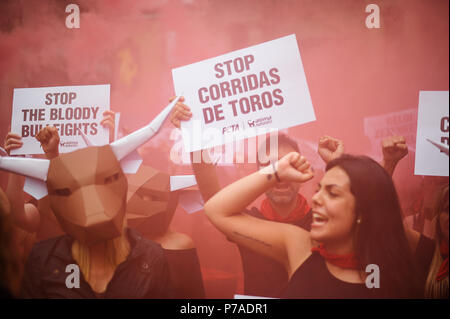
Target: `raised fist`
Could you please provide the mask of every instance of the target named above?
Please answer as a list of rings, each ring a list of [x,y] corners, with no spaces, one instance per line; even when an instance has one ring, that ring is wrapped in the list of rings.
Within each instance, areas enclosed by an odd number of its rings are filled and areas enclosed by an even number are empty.
[[[36,139],[41,143],[41,147],[42,147],[47,157],[47,158],[51,158],[55,157],[59,155],[59,146],[60,138],[58,132],[58,131],[55,127],[51,126],[46,126],[40,130],[36,136]]]
[[[318,152],[321,157],[324,161],[326,163],[330,162],[330,161],[339,157],[344,153],[344,145],[342,141],[332,137],[325,135],[320,138],[318,148]]]
[[[390,136],[382,140],[382,146],[383,158],[386,163],[389,162],[396,163],[400,161],[404,157],[408,154],[408,149],[405,138],[402,136]]]
[[[306,158],[302,156],[296,152],[292,152],[287,154],[283,157],[275,164],[277,173],[281,181],[296,182],[302,183],[307,181],[313,178],[314,174],[309,163]]]

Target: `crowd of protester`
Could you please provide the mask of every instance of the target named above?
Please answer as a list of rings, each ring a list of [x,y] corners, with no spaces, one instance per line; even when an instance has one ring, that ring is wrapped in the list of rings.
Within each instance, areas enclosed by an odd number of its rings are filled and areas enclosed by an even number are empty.
[[[200,162],[192,160],[192,169],[205,204],[204,211],[210,222],[239,248],[244,276],[244,294],[254,296],[285,298],[448,298],[448,213],[448,177],[429,204],[432,234],[425,234],[413,224],[406,222],[392,177],[397,165],[409,152],[405,139],[400,136],[387,137],[382,144],[383,159],[380,164],[367,156],[346,154],[343,141],[330,136],[322,136],[317,143],[318,153],[327,166],[312,198],[306,198],[301,192],[301,186],[310,182],[316,173],[294,139],[284,134],[278,134],[278,148],[274,155],[268,148],[270,143],[263,143],[257,154],[270,154],[268,158],[258,156],[254,174],[241,177],[229,185],[221,185],[217,166],[208,157],[207,152],[191,153],[191,157],[203,158]],[[194,241],[189,236],[172,230],[170,224],[178,202],[177,197],[157,187],[168,181],[169,176],[150,167],[139,170],[137,174],[143,180],[132,198],[127,198],[127,186],[130,178],[123,173],[108,146],[87,148],[78,156],[95,168],[83,168],[79,180],[96,179],[90,200],[107,202],[112,212],[100,217],[87,214],[82,216],[75,197],[76,190],[62,187],[54,175],[46,181],[50,193],[38,201],[29,197],[23,191],[25,177],[9,172],[7,189],[0,191],[0,297],[7,298],[206,298],[198,253]],[[45,127],[36,136],[53,171],[65,157],[58,152],[59,138],[57,128]],[[193,115],[182,97],[175,106],[170,116],[173,126],[177,127]],[[68,287],[66,267],[71,264],[79,265],[81,279],[77,289]],[[8,133],[4,142],[5,158],[14,149],[22,147],[20,135]],[[114,133],[114,112],[106,112],[101,123]],[[262,194],[264,198],[259,208],[251,205]],[[141,210],[127,212],[127,203]],[[139,227],[134,227],[136,214],[140,216]]]

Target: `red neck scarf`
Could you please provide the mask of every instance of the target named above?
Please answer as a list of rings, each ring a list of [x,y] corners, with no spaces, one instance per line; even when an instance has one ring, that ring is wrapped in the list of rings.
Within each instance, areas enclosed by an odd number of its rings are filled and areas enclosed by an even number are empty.
[[[341,268],[358,270],[360,267],[359,268],[359,263],[354,253],[345,254],[341,255],[332,254],[327,252],[323,244],[321,244],[317,247],[314,247],[310,250],[313,252],[317,251],[323,258],[331,264],[332,264]]]
[[[297,193],[297,205],[294,210],[290,212],[288,216],[284,217],[280,216],[272,207],[268,198],[264,199],[261,205],[261,212],[263,216],[267,219],[271,221],[286,223],[294,223],[300,220],[305,217],[310,210],[310,208],[305,198],[301,195]]]
[[[446,243],[443,239],[440,244],[440,252],[443,259],[444,259],[436,276],[436,281],[440,281],[447,277],[449,273],[449,248],[448,243]]]

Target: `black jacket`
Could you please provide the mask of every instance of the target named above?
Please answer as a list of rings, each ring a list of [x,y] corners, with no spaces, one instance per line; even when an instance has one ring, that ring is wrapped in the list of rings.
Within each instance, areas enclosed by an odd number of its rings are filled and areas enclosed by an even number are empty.
[[[172,298],[173,290],[169,275],[169,270],[163,250],[159,244],[144,238],[135,230],[127,229],[128,238],[130,242],[131,250],[126,260],[118,266],[102,297],[107,298]],[[25,269],[25,275],[22,288],[22,298],[96,298],[100,297],[91,288],[84,278],[80,269],[80,288],[67,288],[66,279],[71,273],[66,273],[67,265],[76,263],[71,254],[72,238],[67,235],[46,240],[35,244],[28,258]]]

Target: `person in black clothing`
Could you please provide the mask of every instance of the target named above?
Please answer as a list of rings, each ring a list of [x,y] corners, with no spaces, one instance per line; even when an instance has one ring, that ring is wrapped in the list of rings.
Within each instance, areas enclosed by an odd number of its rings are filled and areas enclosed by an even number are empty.
[[[145,239],[137,232],[129,230],[126,226],[126,209],[127,181],[110,144],[99,147],[91,147],[61,155],[51,160],[48,174],[47,185],[52,208],[62,227],[67,234],[35,244],[26,262],[22,293],[23,298],[172,298],[172,289],[167,261],[160,245]],[[65,282],[69,275],[65,268],[71,264],[79,271],[73,276],[79,276],[81,286],[76,288],[69,287]],[[83,170],[75,164],[83,160]]]
[[[249,210],[245,210],[244,213],[265,220],[290,224],[300,227],[307,231],[311,231],[312,215],[311,209],[306,200],[299,192],[300,187],[300,183],[290,182],[280,182],[265,192],[266,197],[263,201],[260,209],[253,207]],[[277,261],[255,252],[242,245],[237,244],[241,255],[244,275],[244,293],[248,295],[274,297],[278,295],[288,282],[288,275],[285,268]],[[338,157],[343,153],[344,149],[342,141],[336,139],[328,136],[323,136],[319,142],[319,153],[325,162]],[[283,134],[278,134],[278,159],[291,152],[300,152],[298,145],[295,141]],[[269,163],[261,163],[259,156],[257,159],[258,170],[262,167],[267,166]],[[262,144],[266,146],[266,154],[269,153],[269,140]]]
[[[309,231],[311,227],[312,217],[311,210],[305,198],[299,193],[300,183],[290,182],[282,182],[265,191],[266,197],[260,208],[254,207],[242,211],[249,215],[265,220],[295,225]],[[244,292],[246,295],[275,297],[288,282],[288,275],[283,265],[277,261],[255,252],[242,245],[238,245],[242,261],[244,280]],[[192,164],[196,179],[205,202],[221,189],[217,179],[214,165],[203,162]],[[335,158],[339,157],[344,151],[343,142],[330,136],[323,136],[319,141],[318,153],[326,163]],[[278,159],[291,152],[300,152],[298,143],[284,134],[278,134]],[[185,99],[180,99],[171,115],[171,120],[174,126],[179,127],[181,121],[190,119],[191,115],[189,107],[183,103]],[[270,154],[270,144],[267,139],[261,146],[267,149],[260,149],[257,154]],[[191,152],[191,158],[207,158],[207,152],[199,155]],[[267,165],[257,156],[257,169]]]
[[[312,210],[313,218],[311,233],[299,227],[287,224],[269,222],[240,213],[258,196],[272,187],[279,180],[283,182],[305,182],[311,179],[314,175],[307,160],[296,152],[291,152],[276,162],[226,187],[210,199],[205,205],[205,212],[213,224],[228,237],[237,243],[277,261],[284,265],[290,279],[288,285],[280,296],[284,298],[353,298],[386,297],[394,298],[417,297],[420,289],[417,285],[412,254],[401,219],[401,210],[396,191],[391,178],[383,167],[368,157],[344,155],[327,163],[326,173],[319,184],[318,189],[312,200]],[[368,277],[366,270],[367,265],[377,266],[379,270],[379,289],[365,284]]]
[[[41,241],[34,246],[26,265],[24,282],[21,295],[22,298],[60,298],[74,299],[85,298],[89,299],[102,298],[119,298],[123,299],[130,298],[171,298],[173,294],[167,261],[160,245],[143,237],[135,230],[127,228],[126,232],[130,247],[129,253],[125,260],[120,263],[115,270],[113,275],[104,290],[97,289],[97,285],[92,285],[92,281],[88,282],[83,272],[79,272],[79,287],[68,287],[66,283],[71,272],[66,272],[66,266],[71,265],[78,265],[71,252],[74,245],[74,239],[68,235],[62,236]]]
[[[200,299],[205,298],[205,293],[200,265],[196,248],[192,239],[185,234],[173,231],[170,226],[178,204],[179,192],[170,190],[170,175],[143,164],[135,174],[127,176],[129,187],[127,206],[127,221],[129,225],[139,231],[144,237],[160,244],[167,259],[174,291],[174,298],[181,299]]]
[[[146,126],[108,145],[89,147],[48,159],[14,158],[2,158],[0,162],[1,169],[35,178],[37,187],[48,192],[51,207],[63,230],[67,234],[38,244],[33,247],[26,264],[26,272],[23,284],[23,296],[30,298],[38,297],[43,298],[73,296],[68,292],[60,294],[60,290],[81,289],[82,293],[79,297],[100,297],[167,298],[172,296],[172,289],[166,257],[160,245],[146,240],[126,227],[126,211],[127,183],[120,161],[153,136],[161,126],[170,109],[166,107],[153,121]],[[74,269],[73,277],[82,276],[79,281],[87,284],[87,288],[68,287],[67,280],[69,275],[65,273],[68,266]],[[135,271],[140,271],[144,275],[136,276]],[[61,276],[66,278],[65,282],[61,280]],[[54,264],[56,269],[51,269]]]

